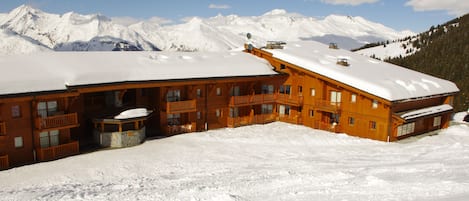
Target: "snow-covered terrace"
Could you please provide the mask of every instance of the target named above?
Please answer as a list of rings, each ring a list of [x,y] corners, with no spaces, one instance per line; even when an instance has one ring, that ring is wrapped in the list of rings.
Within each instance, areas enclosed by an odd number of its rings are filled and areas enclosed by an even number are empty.
[[[0,56],[0,68],[1,72],[0,87],[0,95],[4,95],[35,92],[64,90],[71,86],[125,82],[194,79],[274,75],[278,74],[267,61],[242,52],[221,52],[217,53],[197,52],[114,52],[48,52],[35,54],[23,55]]]
[[[390,101],[397,101],[420,98],[444,94],[451,94],[459,91],[456,85],[452,82],[421,73],[395,65],[387,63],[354,53],[347,50],[337,49],[331,49],[326,45],[312,41],[302,41],[298,42],[288,42],[283,49],[266,49],[266,51],[271,52],[274,57],[296,65],[311,71],[338,81],[363,91]],[[345,66],[336,64],[339,59],[347,59],[349,65]]]

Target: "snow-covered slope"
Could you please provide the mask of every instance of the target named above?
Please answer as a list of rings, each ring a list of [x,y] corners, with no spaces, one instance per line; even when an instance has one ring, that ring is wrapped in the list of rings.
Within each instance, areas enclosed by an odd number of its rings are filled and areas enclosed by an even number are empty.
[[[437,135],[410,139],[400,143],[386,143],[310,129],[306,127],[277,122],[265,125],[257,125],[231,129],[222,129],[176,136],[162,139],[149,140],[138,146],[124,149],[100,151],[50,162],[16,168],[0,172],[0,200],[201,200],[251,201],[272,200],[319,200],[323,201],[334,200],[360,201],[365,200],[393,201],[398,200],[409,201],[414,200],[465,201],[469,196],[469,127],[464,125],[454,126],[441,132]]]
[[[400,57],[405,57],[410,55],[413,54],[419,50],[419,49],[416,48],[412,46],[412,41],[414,40],[409,38],[408,40],[400,40],[387,43],[373,47],[363,49],[356,51],[359,55],[360,54],[378,59],[382,60],[391,58]]]
[[[128,26],[121,25],[102,15],[82,15],[72,12],[61,15],[46,13],[28,6],[21,6],[6,14],[0,14],[0,27],[32,39],[43,45],[55,50],[67,51],[74,50],[112,50],[120,41],[129,44],[141,50],[154,50],[158,49],[167,50],[192,51],[196,50],[205,51],[221,51],[241,48],[244,44],[247,33],[251,33],[256,41],[263,42],[270,40],[283,40],[287,41],[308,40],[316,40],[326,43],[335,42],[339,43],[340,47],[346,49],[356,48],[366,43],[405,37],[414,34],[408,31],[399,32],[377,23],[371,22],[360,17],[340,16],[332,15],[322,19],[317,19],[277,9],[260,16],[242,16],[232,15],[224,16],[220,15],[209,18],[194,17],[181,24],[158,24],[148,21],[141,22]]]
[[[39,52],[50,51],[50,49],[46,47],[42,46],[38,44],[33,40],[20,36],[10,31],[2,29],[0,29],[0,55],[6,55],[22,53],[28,53]]]

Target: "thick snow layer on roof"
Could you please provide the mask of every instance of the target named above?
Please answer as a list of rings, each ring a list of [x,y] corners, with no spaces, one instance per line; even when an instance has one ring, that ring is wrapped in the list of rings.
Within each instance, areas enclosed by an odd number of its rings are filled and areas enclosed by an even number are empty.
[[[434,106],[417,110],[405,113],[401,115],[402,118],[407,120],[412,119],[418,118],[419,117],[426,116],[443,112],[453,110],[453,108],[451,105],[445,104],[444,105]]]
[[[298,42],[290,42],[282,49],[266,49],[266,51],[273,53],[273,57],[277,58],[338,81],[361,90],[390,101],[395,101],[449,93],[458,92],[459,90],[455,84],[449,81],[441,79],[388,63],[377,60],[345,50],[337,49],[331,49],[326,45],[312,41],[300,41]],[[336,64],[337,60],[343,58],[348,60],[349,66],[344,66]]]
[[[136,109],[132,109],[126,110],[122,112],[118,115],[113,118],[115,119],[128,119],[135,118],[144,117],[148,116],[151,112],[145,108],[134,108]]]
[[[33,92],[56,90],[64,90],[68,86],[110,83],[130,81],[165,80],[222,77],[273,75],[277,74],[267,61],[242,52],[223,52],[217,53],[193,52],[96,52],[50,52],[28,55],[13,55],[0,57],[0,68],[1,72],[0,87],[0,94],[9,94]]]

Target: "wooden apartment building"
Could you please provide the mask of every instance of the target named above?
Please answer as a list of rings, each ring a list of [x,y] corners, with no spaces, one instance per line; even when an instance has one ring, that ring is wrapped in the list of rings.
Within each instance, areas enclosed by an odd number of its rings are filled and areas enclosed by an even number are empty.
[[[0,169],[41,161],[52,160],[80,153],[80,149],[94,144],[93,131],[97,129],[105,129],[103,124],[96,123],[97,119],[112,118],[121,111],[133,108],[146,108],[154,112],[146,121],[131,119],[105,128],[121,130],[146,127],[147,136],[160,135],[170,135],[221,128],[282,121],[325,130],[385,141],[392,141],[448,126],[452,109],[451,104],[452,96],[459,91],[453,83],[409,70],[376,61],[371,62],[381,72],[388,70],[391,74],[406,72],[423,83],[413,83],[406,79],[384,80],[388,85],[374,87],[380,89],[392,88],[384,93],[371,89],[363,88],[366,84],[360,83],[354,84],[349,80],[366,79],[366,77],[344,77],[341,81],[339,73],[326,73],[311,68],[312,60],[318,60],[318,68],[336,68],[351,72],[363,60],[369,63],[369,59],[343,50],[331,49],[321,44],[312,42],[300,42],[277,45],[272,49],[250,47],[246,52],[206,53],[136,52],[57,52],[28,55],[5,56],[0,59],[0,67],[5,74],[0,87]],[[392,87],[405,88],[408,94],[403,94]],[[347,67],[336,63],[338,59],[342,62],[349,62]],[[323,59],[315,59],[314,54],[326,55]],[[412,92],[420,90],[425,92]]]

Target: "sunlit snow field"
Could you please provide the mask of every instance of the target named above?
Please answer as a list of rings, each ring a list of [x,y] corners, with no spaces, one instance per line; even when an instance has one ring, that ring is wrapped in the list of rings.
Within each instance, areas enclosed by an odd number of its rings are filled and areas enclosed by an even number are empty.
[[[141,145],[130,148],[101,151],[67,158],[55,161],[16,168],[0,172],[0,200],[212,200],[341,200],[346,201],[381,200],[469,200],[469,125],[456,125],[442,131],[437,135],[415,138],[396,143],[387,143],[310,129],[306,127],[277,122],[272,124],[250,126],[232,129],[222,129],[205,132],[188,134],[148,141]]]

